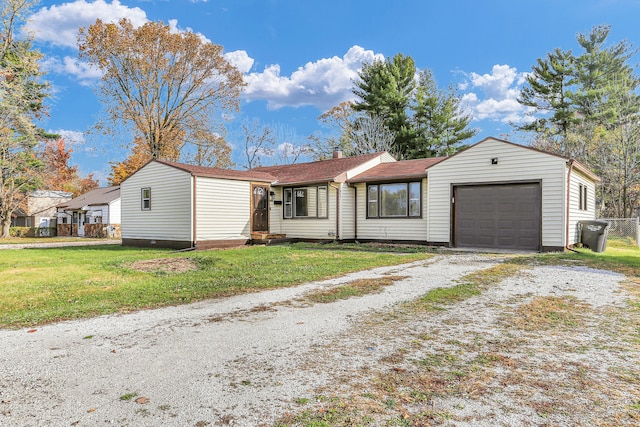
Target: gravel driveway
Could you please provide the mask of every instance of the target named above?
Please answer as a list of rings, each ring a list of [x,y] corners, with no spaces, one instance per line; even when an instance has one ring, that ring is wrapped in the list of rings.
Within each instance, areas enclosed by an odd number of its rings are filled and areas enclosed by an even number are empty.
[[[496,266],[504,260],[495,256],[468,253],[445,255],[407,265],[379,268],[321,282],[181,306],[46,325],[36,329],[0,330],[0,426],[175,426],[304,424],[304,418],[350,403],[352,412],[371,425],[536,425],[588,425],[595,420],[632,425],[635,405],[640,409],[637,342],[628,342],[638,324],[629,324],[628,294],[622,275],[580,267],[548,266],[530,267],[475,296],[441,310],[425,313],[409,309],[407,304],[435,288],[455,286],[460,277]],[[576,328],[535,330],[517,322],[526,314],[516,311],[540,297],[566,298],[588,315]],[[359,279],[404,275],[379,293],[324,304],[304,302],[304,295]],[[455,392],[435,393],[421,400],[407,388],[417,374],[436,376],[453,366],[466,376],[455,379]],[[565,402],[574,398],[558,411],[552,391],[566,383],[560,397]],[[433,363],[426,372],[424,361],[436,356],[452,355],[447,364]],[[495,355],[475,369],[469,360],[478,355]],[[352,420],[337,419],[324,425],[351,425]],[[398,424],[404,419],[424,419],[422,424]],[[402,376],[402,386],[381,385]],[[571,408],[589,404],[583,415]],[[474,388],[464,382],[474,374]]]

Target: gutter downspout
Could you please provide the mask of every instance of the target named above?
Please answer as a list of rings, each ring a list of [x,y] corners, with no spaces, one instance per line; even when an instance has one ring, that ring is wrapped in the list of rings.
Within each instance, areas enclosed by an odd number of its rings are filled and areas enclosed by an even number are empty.
[[[571,182],[571,176],[574,162],[574,158],[570,158],[568,164],[567,183],[566,206],[565,243],[565,249],[577,253],[581,253],[569,247],[569,230],[570,208]]]
[[[354,192],[354,240],[357,241],[358,235],[357,236],[358,224],[358,212],[357,208],[358,204],[357,195],[357,186],[353,186]]]
[[[193,183],[193,187],[192,185],[193,191],[193,228],[192,232],[193,234],[193,238],[191,244],[193,249],[196,249],[197,243],[197,237],[196,230],[197,232],[196,221],[196,187],[197,177],[194,175],[192,175]]]

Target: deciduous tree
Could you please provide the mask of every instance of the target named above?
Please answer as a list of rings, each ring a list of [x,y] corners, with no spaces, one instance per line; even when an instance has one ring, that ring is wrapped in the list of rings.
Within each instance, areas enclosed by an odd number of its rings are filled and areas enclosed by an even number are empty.
[[[73,149],[67,148],[65,140],[62,137],[56,140],[46,141],[38,156],[43,163],[44,167],[42,178],[42,189],[65,191],[71,192],[75,197],[90,190],[98,187],[98,181],[93,178],[93,173],[83,178],[78,175],[78,166],[71,166],[69,163]]]
[[[40,53],[32,48],[30,35],[20,39],[16,39],[16,28],[26,17],[36,2],[27,0],[4,0],[0,5],[0,238],[9,237],[9,230],[12,212],[20,205],[25,193],[37,186],[39,177],[38,172],[42,165],[33,152],[38,140],[48,136],[34,122],[46,112],[43,103],[47,95],[47,85],[41,81],[42,74],[39,67],[39,62],[42,57]]]
[[[125,123],[133,132],[133,142],[147,146],[145,150],[140,149],[127,161],[129,169],[147,150],[152,158],[175,160],[181,158],[206,163],[227,162],[226,142],[218,136],[224,135],[224,122],[215,119],[238,109],[240,93],[244,85],[241,73],[223,57],[222,46],[203,40],[200,36],[191,32],[172,32],[169,26],[159,22],[150,22],[136,28],[126,18],[115,24],[97,20],[95,24],[80,30],[79,43],[79,57],[102,71],[103,75],[98,93],[105,106],[111,126],[101,123],[97,126],[102,129],[113,129]],[[220,157],[211,161],[203,158],[205,152]],[[208,146],[223,147],[209,149]]]
[[[247,121],[242,124],[242,128],[244,143],[244,153],[246,160],[245,169],[251,169],[261,166],[264,158],[273,156],[275,151],[276,137],[274,132],[269,126],[261,124],[259,120],[255,119],[251,121]]]

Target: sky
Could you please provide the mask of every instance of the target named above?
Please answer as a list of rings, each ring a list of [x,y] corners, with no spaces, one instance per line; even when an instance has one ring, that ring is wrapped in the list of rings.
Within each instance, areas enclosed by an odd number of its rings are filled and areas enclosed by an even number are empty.
[[[431,69],[441,89],[453,84],[472,118],[470,126],[478,131],[471,144],[492,135],[525,144],[527,139],[514,132],[511,123],[523,123],[526,111],[516,99],[531,67],[555,48],[581,52],[575,38],[578,33],[588,34],[596,25],[611,25],[610,44],[625,40],[640,48],[640,0],[284,0],[101,0],[43,1],[35,8],[27,27],[34,34],[36,47],[45,55],[42,66],[51,85],[52,97],[48,100],[49,116],[40,123],[43,128],[62,135],[74,150],[70,163],[77,165],[82,176],[92,172],[104,187],[110,170],[109,162],[123,161],[129,153],[119,142],[107,140],[88,131],[100,115],[102,107],[95,93],[101,74],[77,58],[77,31],[99,18],[108,23],[127,17],[137,26],[149,21],[161,21],[178,31],[192,31],[223,47],[226,59],[243,72],[247,85],[241,97],[241,111],[227,118],[227,141],[232,147],[232,159],[240,169],[243,163],[242,123],[255,120],[278,130],[281,143],[304,144],[309,135],[329,136],[331,132],[317,120],[318,116],[343,101],[353,99],[352,86],[363,64],[401,54],[413,57],[418,70]]]

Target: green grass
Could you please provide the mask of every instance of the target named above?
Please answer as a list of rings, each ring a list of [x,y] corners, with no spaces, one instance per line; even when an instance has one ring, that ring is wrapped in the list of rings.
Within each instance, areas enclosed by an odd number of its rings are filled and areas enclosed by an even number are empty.
[[[457,303],[480,294],[485,289],[491,286],[499,283],[503,280],[517,273],[523,267],[515,264],[501,264],[472,273],[462,277],[459,284],[452,287],[444,288],[437,288],[433,289],[423,296],[415,305],[426,311],[431,311],[444,310],[445,306]]]
[[[541,254],[523,257],[515,257],[509,260],[510,263],[523,264],[557,264],[578,263],[589,267],[618,272],[626,275],[631,278],[635,277],[640,279],[640,248],[631,242],[621,239],[612,239],[608,241],[606,251],[601,253],[596,253],[586,248],[580,249],[576,249],[576,252],[553,253]]]
[[[304,249],[289,246],[251,247],[230,250],[177,253],[164,250],[128,248],[116,245],[14,250],[2,251],[0,258],[0,327],[31,326],[48,322],[186,303],[206,299],[293,285],[378,266],[391,265],[423,259],[425,254],[394,254]],[[186,259],[195,269],[179,273],[172,273],[159,269],[148,272],[132,269],[132,262],[160,258]]]
[[[82,237],[11,237],[0,239],[0,245],[32,244],[35,243],[48,243],[71,242],[76,242],[78,241],[83,242],[87,242],[86,238]]]
[[[330,242],[325,243],[299,242],[291,245],[300,249],[319,249],[345,251],[373,252],[392,253],[433,253],[438,251],[432,247],[416,244],[403,244],[381,243],[352,243]]]

